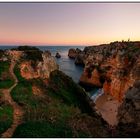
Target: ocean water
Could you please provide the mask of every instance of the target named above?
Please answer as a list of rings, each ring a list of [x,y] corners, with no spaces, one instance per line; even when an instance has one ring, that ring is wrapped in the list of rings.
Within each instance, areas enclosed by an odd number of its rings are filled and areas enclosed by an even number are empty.
[[[81,46],[45,46],[41,47],[37,47],[39,48],[43,51],[48,50],[53,54],[51,55],[55,57],[56,52],[60,52],[59,53],[61,56],[61,58],[55,58],[58,65],[59,65],[59,69],[65,73],[67,75],[71,77],[72,77],[72,78],[77,84],[79,81],[79,79],[82,73],[83,69],[83,67],[82,66],[78,66],[74,64],[74,60],[69,58],[68,55],[68,50],[71,48],[76,48],[74,49],[78,48],[82,50],[85,48]]]
[[[65,73],[67,75],[71,77],[72,77],[72,78],[77,84],[79,81],[79,79],[82,73],[83,69],[83,67],[82,66],[78,66],[74,64],[74,60],[69,58],[68,55],[68,50],[71,48],[76,48],[74,49],[78,48],[82,50],[84,49],[84,46],[37,46],[40,50],[44,51],[49,50],[51,52],[52,56],[56,57],[55,56],[56,52],[59,52],[61,56],[61,58],[55,58],[58,65],[59,65],[59,69]],[[4,49],[9,49],[17,47],[18,46],[0,46],[0,49],[6,50]]]

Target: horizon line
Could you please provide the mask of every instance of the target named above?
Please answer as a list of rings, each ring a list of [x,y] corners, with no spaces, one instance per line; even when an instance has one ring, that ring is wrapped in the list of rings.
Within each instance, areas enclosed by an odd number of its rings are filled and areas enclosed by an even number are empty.
[[[11,44],[13,45],[9,45],[5,44],[7,45],[0,44],[0,46],[4,46],[2,47],[7,46],[35,46],[33,47],[41,46],[39,47],[48,46],[89,46],[87,45],[32,45],[28,44],[22,45],[15,45]]]

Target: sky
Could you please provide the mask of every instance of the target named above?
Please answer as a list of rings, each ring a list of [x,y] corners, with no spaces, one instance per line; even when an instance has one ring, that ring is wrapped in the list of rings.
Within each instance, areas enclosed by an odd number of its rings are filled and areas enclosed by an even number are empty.
[[[129,40],[136,41],[140,40],[140,3],[0,3],[0,44],[3,45],[64,45],[91,45],[107,43],[114,41]]]

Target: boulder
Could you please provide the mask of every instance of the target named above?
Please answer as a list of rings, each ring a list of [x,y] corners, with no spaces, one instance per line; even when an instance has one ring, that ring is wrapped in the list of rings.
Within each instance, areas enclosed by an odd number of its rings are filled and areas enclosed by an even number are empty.
[[[57,58],[61,58],[61,55],[57,52],[55,56]]]

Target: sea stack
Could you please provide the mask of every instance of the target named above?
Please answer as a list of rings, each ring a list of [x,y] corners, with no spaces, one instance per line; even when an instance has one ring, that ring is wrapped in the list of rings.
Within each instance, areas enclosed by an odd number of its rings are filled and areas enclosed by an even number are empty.
[[[58,51],[55,56],[57,58],[61,58],[61,56]]]
[[[76,50],[74,49],[69,49],[69,50],[68,54],[69,58],[74,59],[76,58],[77,54]]]

